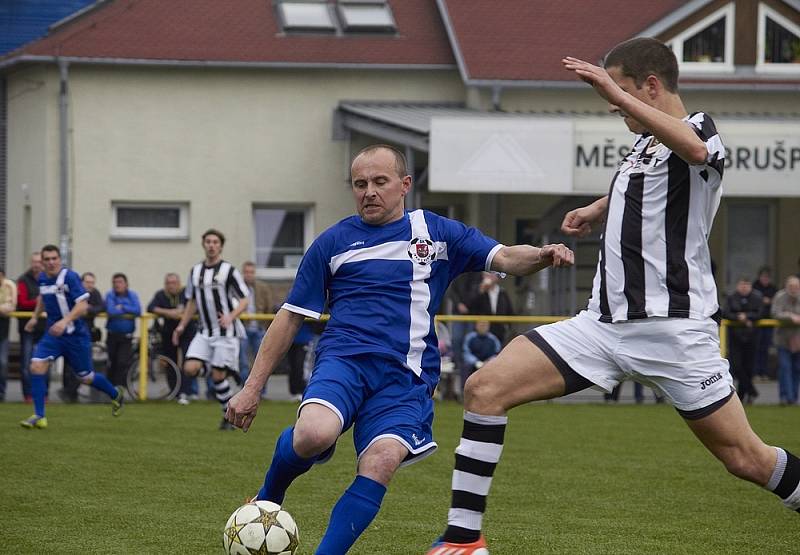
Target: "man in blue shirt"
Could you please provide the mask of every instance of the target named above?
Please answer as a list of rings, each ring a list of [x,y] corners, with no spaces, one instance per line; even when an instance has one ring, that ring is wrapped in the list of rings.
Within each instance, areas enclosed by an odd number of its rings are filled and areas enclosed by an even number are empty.
[[[122,273],[115,273],[112,277],[112,289],[106,295],[105,301],[107,316],[107,336],[106,341],[108,357],[108,375],[112,384],[120,386],[125,384],[127,372],[132,356],[132,340],[136,323],[133,317],[141,315],[141,305],[137,294],[129,289],[126,275]]]
[[[46,375],[51,361],[62,356],[81,381],[106,393],[112,400],[112,416],[119,416],[124,399],[122,389],[114,387],[104,376],[94,373],[91,352],[91,340],[87,326],[82,317],[87,311],[89,293],[84,289],[78,274],[62,265],[59,249],[53,245],[45,245],[40,253],[45,270],[38,275],[39,294],[33,316],[26,324],[26,331],[32,331],[38,323],[39,314],[44,310],[47,314],[46,332],[35,348],[31,363],[31,388],[35,414],[20,423],[23,427],[31,429],[42,429],[47,427],[45,411]]]
[[[358,456],[358,476],[335,506],[317,553],[334,554],[345,553],[377,514],[387,485],[398,467],[430,455],[436,447],[431,428],[433,414],[432,393],[438,381],[440,360],[434,328],[434,315],[450,282],[462,272],[490,270],[524,276],[547,267],[572,264],[573,253],[562,245],[505,247],[473,228],[424,210],[404,211],[404,200],[412,185],[402,153],[387,145],[375,145],[358,152],[351,167],[352,189],[358,213],[339,222],[321,234],[305,254],[291,292],[269,328],[243,390],[230,400],[226,417],[236,426],[247,430],[256,414],[262,386],[291,344],[305,317],[319,318],[327,299],[331,317],[319,342],[315,368],[303,397],[296,425],[285,430],[278,439],[272,462],[257,498],[282,503],[287,488],[295,478],[331,457],[338,437],[354,424],[354,440]]]

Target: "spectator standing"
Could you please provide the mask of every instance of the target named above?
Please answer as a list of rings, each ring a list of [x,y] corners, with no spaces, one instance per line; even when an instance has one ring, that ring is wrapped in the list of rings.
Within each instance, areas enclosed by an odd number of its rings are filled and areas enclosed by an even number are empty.
[[[304,322],[295,337],[287,353],[287,357],[289,368],[289,378],[288,382],[289,392],[293,401],[300,401],[306,386],[306,381],[304,375],[304,365],[308,347],[314,335],[310,323]]]
[[[88,300],[88,308],[83,317],[88,329],[92,343],[100,341],[102,337],[102,333],[94,324],[95,317],[105,310],[105,303],[100,292],[96,288],[96,276],[91,272],[85,272],[81,277],[81,281],[84,288],[89,295]],[[65,366],[62,378],[62,388],[58,392],[60,398],[65,402],[77,402],[78,398],[78,389],[81,383],[75,372],[69,365],[65,359]]]
[[[159,348],[160,354],[169,358],[180,368],[182,367],[182,358],[179,353],[185,354],[191,341],[196,333],[196,320],[191,320],[187,323],[186,328],[180,339],[179,346],[172,343],[172,335],[182,316],[185,308],[185,290],[181,285],[180,276],[176,273],[170,272],[165,275],[164,282],[164,288],[158,291],[148,305],[147,311],[155,314],[159,317],[154,324],[160,336],[160,343]],[[189,398],[193,391],[193,386],[197,379],[183,375],[177,402],[182,405],[189,405]],[[169,384],[171,390],[175,386],[172,374],[168,374],[168,378],[173,379]]]
[[[737,392],[739,397],[745,404],[750,403],[759,395],[752,382],[756,351],[756,334],[757,330],[754,326],[754,322],[761,318],[763,307],[762,294],[754,290],[750,281],[745,277],[739,277],[735,291],[727,297],[722,313],[723,317],[739,324],[728,327],[728,357],[732,373],[738,382]]]
[[[462,372],[462,384],[465,383],[467,378],[473,373],[484,365],[488,361],[497,356],[501,349],[501,341],[490,330],[490,325],[488,321],[479,321],[475,323],[475,329],[465,336],[463,348],[463,357],[465,364],[466,372]]]
[[[20,337],[20,378],[23,395],[26,403],[32,402],[31,392],[30,363],[35,344],[42,338],[45,328],[45,322],[37,319],[37,324],[32,331],[26,331],[25,326],[30,318],[18,318],[18,330]],[[38,276],[44,269],[40,252],[31,253],[29,269],[17,278],[17,310],[30,312],[34,311],[39,293]],[[50,369],[48,368],[45,380],[45,397],[49,386]]]
[[[17,292],[15,282],[6,278],[4,268],[0,267],[0,402],[4,401],[7,381],[9,339],[10,313],[15,310],[17,301]]]
[[[761,327],[756,329],[756,352],[754,368],[754,377],[764,379],[768,379],[769,375],[768,366],[768,361],[769,349],[773,341],[774,329],[771,327]],[[753,283],[753,289],[761,293],[762,297],[763,308],[761,318],[771,318],[771,307],[773,298],[777,292],[777,288],[771,280],[771,270],[768,266],[764,266],[759,271],[758,277]]]
[[[245,261],[242,266],[242,277],[248,289],[247,302],[247,307],[244,312],[245,314],[268,313],[272,311],[273,303],[271,289],[267,284],[256,279],[256,264],[251,261]],[[249,373],[250,367],[255,358],[266,330],[267,324],[263,321],[250,319],[244,321],[245,327],[245,334],[240,340],[239,361],[241,379],[246,380]]]
[[[772,313],[773,317],[783,322],[791,324],[791,327],[782,327],[777,330],[775,336],[778,353],[778,375],[780,404],[796,404],[798,400],[798,390],[800,386],[800,326],[800,302],[800,278],[792,276],[785,281],[785,288],[776,294],[772,304]]]
[[[465,316],[469,314],[468,302],[478,293],[478,287],[482,280],[482,272],[468,272],[457,277],[452,283],[448,290],[448,299],[452,305],[450,309],[453,315]],[[463,351],[463,342],[465,337],[473,328],[474,323],[454,321],[451,325],[451,344],[455,366],[459,372],[465,367],[462,359]]]
[[[105,304],[108,317],[106,326],[107,332],[106,342],[108,357],[108,375],[111,382],[115,386],[124,384],[132,353],[132,340],[136,324],[134,317],[141,315],[141,305],[137,294],[129,289],[126,275],[118,272],[112,276],[112,288],[106,295]],[[146,334],[146,329],[141,331]]]
[[[483,272],[483,277],[478,287],[478,292],[470,301],[468,305],[470,314],[481,315],[514,315],[512,302],[506,291],[499,286],[500,277],[497,273],[489,272]],[[490,324],[490,331],[503,345],[508,338],[509,324],[495,322]]]

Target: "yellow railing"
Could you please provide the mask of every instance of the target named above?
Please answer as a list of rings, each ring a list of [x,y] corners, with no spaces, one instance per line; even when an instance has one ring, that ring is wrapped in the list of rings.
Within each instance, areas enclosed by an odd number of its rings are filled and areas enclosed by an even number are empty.
[[[539,325],[551,323],[570,318],[566,316],[526,316],[466,315],[438,315],[435,320],[445,322],[470,322],[483,321],[516,324],[535,324]],[[145,312],[139,318],[128,315],[123,318],[139,319],[139,400],[147,400],[147,385],[148,373],[147,364],[149,357],[149,346],[147,330],[151,321],[159,317],[152,313]],[[738,321],[722,320],[720,327],[720,350],[723,356],[728,356],[728,327],[739,327],[744,325]],[[792,327],[791,323],[773,319],[762,319],[755,323],[755,327]],[[260,314],[243,314],[239,317],[243,320],[272,321],[276,314],[258,313]],[[10,317],[21,318],[28,318],[32,316],[32,312],[17,311],[10,313]],[[95,316],[101,318],[107,318],[106,313],[100,313]],[[321,319],[326,321],[330,315],[324,314]]]

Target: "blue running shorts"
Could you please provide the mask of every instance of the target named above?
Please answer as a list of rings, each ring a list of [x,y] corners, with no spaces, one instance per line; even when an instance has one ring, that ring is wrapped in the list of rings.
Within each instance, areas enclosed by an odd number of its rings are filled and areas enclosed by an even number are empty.
[[[428,387],[422,380],[396,360],[369,354],[347,356],[324,356],[318,359],[298,412],[307,404],[316,403],[327,407],[337,414],[342,424],[342,433],[354,425],[354,444],[359,458],[372,444],[381,439],[392,438],[404,445],[410,451],[401,466],[414,463],[433,453],[438,448],[432,437],[433,403]]]
[[[84,377],[90,374],[94,369],[91,352],[91,341],[88,334],[77,333],[69,335],[65,334],[57,338],[46,332],[41,340],[36,344],[32,358],[34,360],[54,360],[62,356],[78,377]]]

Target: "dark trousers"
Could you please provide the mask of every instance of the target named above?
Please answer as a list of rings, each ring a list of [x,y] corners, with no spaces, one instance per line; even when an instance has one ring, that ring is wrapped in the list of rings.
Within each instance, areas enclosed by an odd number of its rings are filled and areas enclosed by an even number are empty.
[[[132,357],[132,334],[112,332],[108,332],[106,342],[108,357],[108,377],[112,384],[121,386],[125,385],[127,373]]]
[[[730,363],[732,373],[738,382],[737,387],[737,392],[740,399],[744,399],[745,396],[756,397],[758,393],[752,382],[756,353],[756,344],[752,339],[742,340],[731,334],[729,345],[728,359]]]
[[[306,353],[305,344],[299,344],[293,343],[289,349],[287,354],[289,367],[289,391],[291,395],[299,395],[303,393],[306,386],[303,374],[305,357]]]
[[[765,377],[769,377],[769,350],[773,340],[774,328],[757,328],[756,333],[756,354],[754,368],[754,374],[758,376]]]

